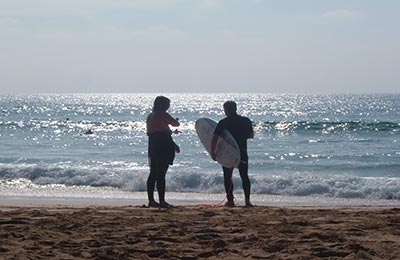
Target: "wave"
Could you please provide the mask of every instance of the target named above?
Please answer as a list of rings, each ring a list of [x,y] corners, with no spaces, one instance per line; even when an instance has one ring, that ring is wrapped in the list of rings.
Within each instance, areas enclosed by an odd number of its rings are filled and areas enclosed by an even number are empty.
[[[273,132],[273,131],[282,132],[290,132],[307,131],[327,133],[346,132],[400,132],[400,123],[394,122],[373,122],[351,121],[337,121],[339,122],[331,121],[268,121],[266,122],[260,122],[256,124],[256,128],[261,130]]]
[[[67,119],[63,120],[55,120],[51,119],[47,120],[31,120],[7,121],[0,121],[0,127],[7,129],[12,129],[33,130],[37,131],[41,129],[44,130],[50,129],[59,130],[66,129],[70,130],[73,129],[77,130],[82,129],[94,129],[102,131],[127,130],[139,129],[144,130],[145,128],[145,122],[139,121],[116,121],[114,120],[96,121],[87,120],[75,121]]]
[[[328,175],[313,173],[284,173],[277,175],[251,175],[252,192],[257,194],[303,196],[321,196],[339,198],[359,198],[400,200],[400,178],[390,177],[364,177],[348,175]],[[83,165],[75,165],[69,163],[65,165],[33,164],[0,164],[0,185],[9,185],[9,180],[28,179],[33,183],[39,185],[60,184],[70,186],[111,187],[126,191],[145,191],[148,174],[148,168],[144,165],[137,165],[125,163],[93,166]],[[167,187],[170,192],[222,193],[223,193],[223,179],[222,174],[204,174],[202,170],[195,167],[189,172],[178,167],[173,167],[169,172],[167,178]],[[241,178],[235,175],[233,181],[235,189],[241,190]]]
[[[382,132],[391,134],[400,133],[400,123],[387,121],[387,122],[340,121],[264,121],[253,122],[256,131],[268,132],[272,133],[277,132],[284,132],[288,133],[293,132],[304,133],[308,132],[313,133],[332,134],[346,132],[356,133],[354,132],[371,133]],[[0,128],[11,129],[33,130],[37,131],[41,129],[51,129],[57,131],[64,129],[71,130],[83,130],[91,129],[97,131],[122,131],[120,130],[130,131],[134,130],[145,131],[145,121],[136,121],[124,120],[120,121],[114,120],[96,121],[86,120],[76,121],[67,119],[59,120],[31,120],[5,121],[0,121]],[[194,130],[195,121],[182,121],[181,130]]]

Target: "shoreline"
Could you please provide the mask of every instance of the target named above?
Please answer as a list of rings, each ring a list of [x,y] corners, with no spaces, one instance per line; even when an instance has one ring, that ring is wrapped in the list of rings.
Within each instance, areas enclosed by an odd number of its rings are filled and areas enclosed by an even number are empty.
[[[115,194],[111,193],[104,194],[82,193],[72,194],[60,193],[56,193],[49,195],[25,193],[13,194],[5,194],[0,193],[0,207],[14,206],[19,207],[70,207],[74,208],[91,207],[101,207],[138,206],[147,205],[147,192],[120,192]],[[400,200],[368,199],[362,199],[338,198],[315,196],[292,196],[252,194],[252,203],[257,206],[278,207],[341,207],[400,207]],[[168,202],[173,205],[184,206],[195,206],[201,204],[210,205],[219,203],[225,199],[225,194],[210,194],[188,193],[167,192],[166,197]],[[237,192],[236,197],[237,201],[234,203],[238,206],[244,206],[244,201],[243,194]]]

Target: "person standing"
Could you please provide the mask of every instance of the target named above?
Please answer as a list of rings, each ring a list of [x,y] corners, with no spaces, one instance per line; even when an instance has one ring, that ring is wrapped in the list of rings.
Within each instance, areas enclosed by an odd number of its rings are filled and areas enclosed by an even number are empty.
[[[223,106],[226,117],[218,122],[213,137],[211,147],[211,155],[214,161],[216,158],[216,145],[219,137],[223,132],[225,130],[229,131],[237,142],[240,149],[241,160],[238,167],[241,179],[245,197],[245,205],[248,207],[252,206],[250,199],[250,194],[251,184],[248,175],[248,164],[247,143],[247,139],[255,137],[252,124],[249,118],[241,116],[237,114],[237,104],[233,101],[226,101]],[[224,175],[224,184],[227,197],[227,201],[225,205],[231,207],[235,207],[233,192],[233,187],[232,176],[234,168],[230,168],[222,167]]]
[[[179,153],[180,149],[178,145],[176,145],[172,138],[172,132],[168,125],[176,127],[180,125],[178,119],[174,119],[167,111],[170,106],[170,100],[163,96],[158,96],[154,101],[152,112],[148,116],[146,122],[148,141],[148,153],[150,168],[150,173],[147,182],[147,190],[149,203],[148,204],[149,207],[155,207],[168,208],[172,206],[166,202],[165,197],[166,184],[165,179],[169,165],[172,165],[175,157],[175,152]],[[156,202],[154,198],[154,192],[156,186],[157,188],[159,199],[159,203]]]

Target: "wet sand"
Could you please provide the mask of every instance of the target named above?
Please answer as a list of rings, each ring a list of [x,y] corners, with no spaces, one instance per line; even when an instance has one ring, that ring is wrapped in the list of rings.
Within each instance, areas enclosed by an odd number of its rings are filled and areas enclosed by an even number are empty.
[[[180,206],[170,209],[157,209],[140,206],[93,206],[77,205],[73,207],[41,203],[44,205],[16,207],[0,204],[0,259],[400,259],[400,208],[392,207],[271,207],[267,206],[226,208],[197,207],[192,205]]]

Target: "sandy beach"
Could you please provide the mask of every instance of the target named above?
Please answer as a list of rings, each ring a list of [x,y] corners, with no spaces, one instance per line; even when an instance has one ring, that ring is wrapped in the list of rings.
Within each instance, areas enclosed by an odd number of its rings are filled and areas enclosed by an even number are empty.
[[[0,204],[0,259],[399,259],[400,251],[400,208],[392,207],[283,207],[258,206],[251,208],[239,207],[231,208],[221,207],[217,208],[205,207],[200,208],[193,205],[179,205],[171,209],[161,209],[147,208],[141,205],[125,206],[90,206],[79,204],[73,207],[43,202],[39,205],[10,206],[5,203]]]

